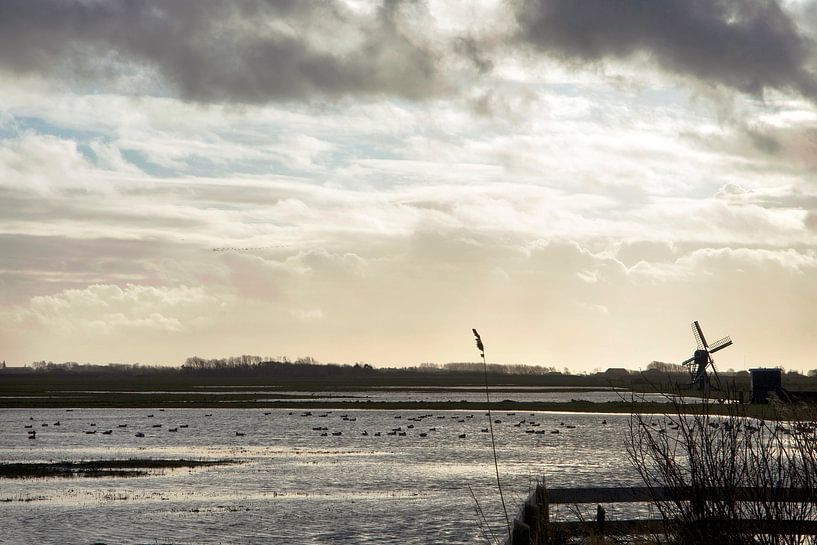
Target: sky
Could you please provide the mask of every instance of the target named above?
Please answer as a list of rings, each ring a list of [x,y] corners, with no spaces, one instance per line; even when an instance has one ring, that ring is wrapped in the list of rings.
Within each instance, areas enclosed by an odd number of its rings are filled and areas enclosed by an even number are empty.
[[[716,356],[719,369],[776,366],[805,371],[817,364],[817,2],[782,0],[687,0],[578,2],[571,0],[377,1],[353,0],[0,0],[0,358],[13,366],[40,360],[180,365],[188,356],[214,357],[253,354],[391,366],[478,360],[470,328],[480,330],[489,361],[567,367],[576,372],[616,366],[643,368],[652,360],[680,362],[696,348],[689,324],[698,319],[710,342],[730,334],[735,344]]]

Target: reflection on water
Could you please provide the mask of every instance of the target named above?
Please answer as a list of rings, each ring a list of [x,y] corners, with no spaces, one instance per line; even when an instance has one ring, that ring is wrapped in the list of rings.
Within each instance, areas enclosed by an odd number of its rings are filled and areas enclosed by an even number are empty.
[[[141,458],[234,458],[244,462],[238,465],[196,468],[131,479],[108,478],[0,480],[0,518],[4,526],[0,544],[110,543],[238,544],[285,543],[475,543],[482,539],[467,485],[472,486],[498,533],[505,527],[495,487],[486,416],[481,412],[447,411],[313,411],[218,409],[74,409],[71,413],[61,409],[0,410],[0,460],[8,462]],[[619,415],[501,412],[494,414],[500,467],[509,504],[516,507],[528,493],[531,482],[544,476],[550,486],[633,484],[637,478],[626,462],[622,441],[627,417]],[[28,439],[27,425],[37,430],[36,439]]]

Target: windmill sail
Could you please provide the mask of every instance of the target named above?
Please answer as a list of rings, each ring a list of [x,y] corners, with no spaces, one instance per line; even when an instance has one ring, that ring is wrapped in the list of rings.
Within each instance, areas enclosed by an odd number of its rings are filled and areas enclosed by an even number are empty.
[[[698,350],[703,350],[707,349],[707,346],[705,338],[698,322],[699,321],[694,321],[692,325],[693,325],[693,333],[696,339],[698,346]]]
[[[709,346],[709,352],[710,354],[718,351],[722,349],[727,347],[732,344],[731,338],[727,336],[717,341]]]

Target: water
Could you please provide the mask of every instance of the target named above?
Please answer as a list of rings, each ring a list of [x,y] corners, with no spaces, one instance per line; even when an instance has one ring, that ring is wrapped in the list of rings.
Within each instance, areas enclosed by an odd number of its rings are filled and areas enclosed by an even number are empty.
[[[292,402],[418,402],[485,402],[485,392],[474,387],[437,389],[427,388],[398,389],[390,388],[374,388],[357,391],[320,392],[282,389],[236,389],[232,387],[225,389],[212,387],[185,391],[133,391],[121,392],[131,395],[151,395],[160,394],[171,399],[175,396],[222,396],[228,398],[240,395],[240,400],[226,399],[220,402],[226,405],[238,402],[272,403],[284,400]],[[534,402],[556,402],[587,401],[597,403],[629,401],[667,402],[668,395],[660,393],[637,393],[615,388],[593,388],[525,387],[506,386],[492,389],[491,399],[495,401]],[[59,397],[79,397],[91,394],[111,394],[117,392],[106,390],[59,391]],[[675,396],[681,401],[696,402],[695,398]],[[15,399],[15,396],[5,396],[6,399]]]
[[[505,528],[495,480],[485,413],[462,411],[314,411],[307,417],[305,411],[245,409],[74,409],[0,410],[0,460],[6,462],[141,458],[237,459],[241,464],[174,471],[138,478],[0,479],[0,543],[13,545],[117,543],[230,544],[483,543],[469,484],[498,534]],[[613,486],[638,482],[627,462],[623,444],[627,415],[501,412],[493,414],[503,422],[494,426],[508,510],[514,513],[536,479],[545,476],[549,486]],[[512,426],[522,420],[539,422],[540,427]],[[37,440],[27,439],[27,423],[37,431]],[[386,434],[399,426],[406,436]],[[526,429],[545,430],[545,434],[527,434]],[[314,427],[328,427],[325,438]],[[173,434],[167,428],[188,424]],[[111,428],[111,436],[98,433]],[[147,437],[135,438],[137,430]],[[607,514],[614,519],[614,507]]]

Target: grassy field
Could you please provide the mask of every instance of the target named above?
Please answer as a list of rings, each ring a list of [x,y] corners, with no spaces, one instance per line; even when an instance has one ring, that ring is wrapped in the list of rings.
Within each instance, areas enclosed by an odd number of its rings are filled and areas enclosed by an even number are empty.
[[[378,370],[314,365],[271,367],[262,369],[191,372],[176,368],[87,372],[40,371],[0,373],[0,408],[242,408],[308,410],[314,409],[365,410],[457,410],[480,411],[489,408],[484,401],[383,401],[384,393],[420,389],[424,392],[483,393],[485,376],[478,373],[422,373],[397,369]],[[594,402],[577,399],[565,402],[509,401],[504,393],[524,385],[527,394],[552,392],[579,393],[594,389],[621,388],[622,396],[635,392],[675,391],[678,384],[647,382],[638,374],[628,381],[617,381],[597,375],[523,375],[489,374],[493,402],[490,406],[492,410],[615,413],[635,412],[666,413],[675,411],[670,401],[633,403],[624,399],[607,402]],[[771,411],[762,406],[746,406],[749,415],[771,419]],[[380,401],[354,397],[352,391],[379,392]],[[293,391],[314,392],[324,399],[311,401]],[[710,412],[725,412],[725,406],[715,403],[709,406]],[[683,410],[693,412],[701,409],[697,403],[688,403]],[[684,396],[695,396],[697,391],[684,390]]]

